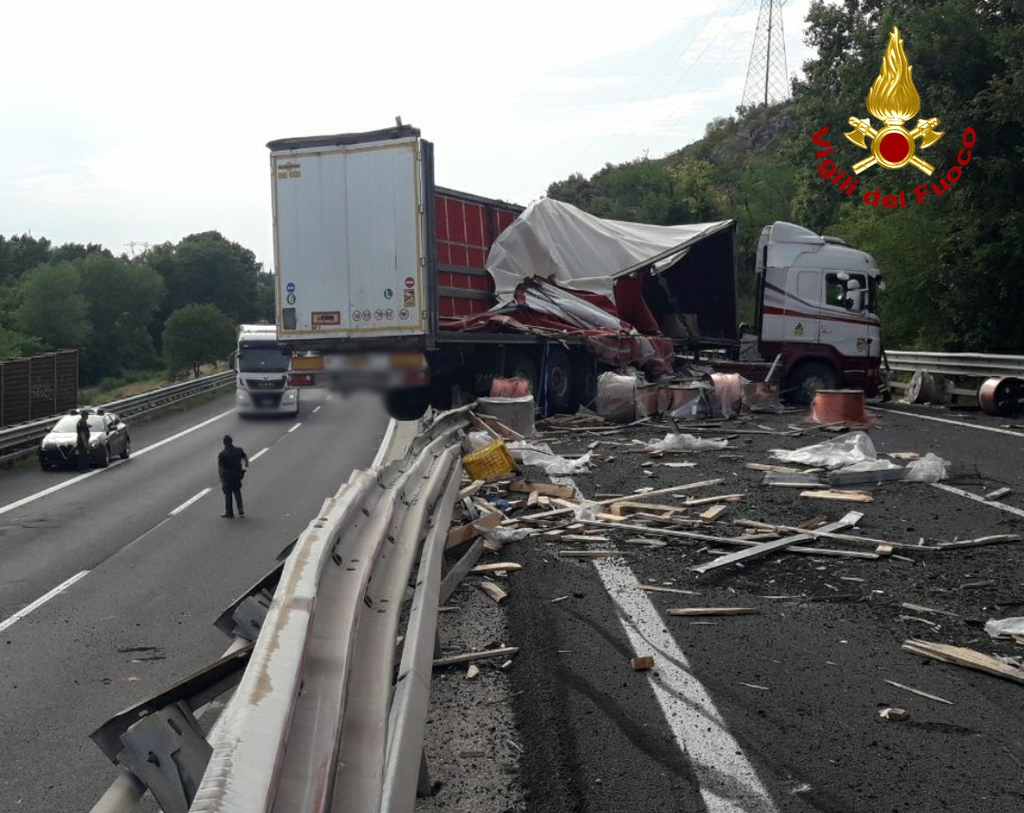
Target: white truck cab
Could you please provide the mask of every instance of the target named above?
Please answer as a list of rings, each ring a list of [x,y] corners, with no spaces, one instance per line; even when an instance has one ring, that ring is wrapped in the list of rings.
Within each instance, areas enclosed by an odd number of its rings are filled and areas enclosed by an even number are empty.
[[[881,321],[877,311],[878,292],[884,288],[881,272],[870,254],[853,248],[838,238],[821,236],[805,228],[780,221],[762,229],[756,261],[758,288],[757,330],[761,354],[767,358],[781,353],[786,372],[785,388],[804,395],[796,400],[808,401],[815,390],[841,386],[864,389],[870,396],[877,391],[881,344]]]
[[[291,354],[281,348],[278,342],[276,325],[239,325],[235,363],[237,375],[237,409],[240,416],[267,415],[297,415],[299,407],[299,390],[289,384]]]

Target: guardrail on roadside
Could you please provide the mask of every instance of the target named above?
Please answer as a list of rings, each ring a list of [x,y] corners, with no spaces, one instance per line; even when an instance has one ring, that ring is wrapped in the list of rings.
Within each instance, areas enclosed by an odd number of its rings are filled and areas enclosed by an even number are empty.
[[[236,375],[235,371],[227,371],[175,384],[146,393],[98,405],[105,410],[116,413],[123,417],[139,416],[171,404],[214,390],[232,383]],[[26,455],[31,452],[60,416],[56,415],[47,418],[0,429],[0,463]]]
[[[918,351],[899,351],[885,350],[885,356],[887,369],[896,373],[914,374],[920,372],[945,379],[937,385],[940,391],[934,394],[963,398],[969,401],[977,401],[980,385],[989,378],[1009,376],[1024,377],[1024,356],[971,353],[945,353]],[[906,391],[911,385],[911,381],[889,380],[889,387]]]
[[[244,650],[222,658],[167,691],[115,716],[91,736],[123,772],[93,811],[107,813],[131,812],[147,785],[166,813],[223,813],[242,810],[356,810],[379,813],[411,813],[423,772],[423,748],[441,590],[441,567],[450,516],[461,477],[461,436],[468,423],[468,407],[444,414],[412,441],[404,457],[379,468],[355,472],[298,537],[285,561],[224,612],[216,624],[222,631],[254,641]],[[234,694],[207,739],[197,721],[198,708],[234,688]],[[409,583],[416,585],[410,603],[405,600]]]

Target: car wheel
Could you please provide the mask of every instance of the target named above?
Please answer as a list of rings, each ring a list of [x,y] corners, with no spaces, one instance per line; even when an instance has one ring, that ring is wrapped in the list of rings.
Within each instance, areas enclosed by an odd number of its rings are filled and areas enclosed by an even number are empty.
[[[44,459],[45,458],[40,457],[39,460],[40,466],[43,471],[48,471],[52,468],[51,464]]]
[[[98,464],[100,468],[105,468],[109,466],[111,458],[111,451],[109,445],[104,445],[102,448],[102,456]]]
[[[809,405],[818,391],[836,388],[836,375],[832,367],[824,362],[816,361],[810,361],[798,364],[789,376],[787,384],[788,393],[787,400],[800,405]]]
[[[560,348],[553,347],[549,350],[546,366],[546,394],[550,411],[554,413],[566,413],[575,412],[578,408],[578,402],[574,403],[573,370],[569,355]]]
[[[120,458],[126,460],[130,457],[131,451],[131,445],[130,436],[125,436],[124,448],[120,454]]]

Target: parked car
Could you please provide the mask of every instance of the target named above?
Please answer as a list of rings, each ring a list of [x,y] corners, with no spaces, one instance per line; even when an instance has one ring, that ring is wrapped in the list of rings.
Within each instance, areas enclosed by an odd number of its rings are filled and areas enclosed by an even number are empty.
[[[117,455],[126,460],[132,451],[128,428],[115,414],[94,408],[88,410],[87,418],[90,430],[90,446],[89,455],[90,463],[102,467],[108,466],[113,456]],[[38,452],[41,469],[48,470],[55,466],[77,464],[76,442],[77,438],[76,426],[82,412],[78,410],[61,417],[42,441]]]

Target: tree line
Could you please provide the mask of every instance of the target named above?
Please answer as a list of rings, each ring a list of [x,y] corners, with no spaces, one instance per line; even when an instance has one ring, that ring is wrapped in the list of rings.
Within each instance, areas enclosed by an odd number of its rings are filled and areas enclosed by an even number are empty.
[[[875,256],[888,282],[881,304],[885,345],[892,348],[1019,353],[1024,345],[1024,323],[1017,310],[1024,301],[1024,31],[1024,5],[1017,0],[815,0],[806,19],[805,39],[818,55],[804,65],[805,79],[793,83],[793,98],[783,104],[750,108],[708,124],[704,138],[660,159],[645,158],[606,167],[588,179],[578,174],[552,184],[547,193],[603,217],[663,224],[735,218],[738,222],[742,305],[748,319],[752,308],[754,250],[761,227],[776,220],[789,220],[841,238]],[[849,118],[867,118],[866,96],[879,72],[892,27],[898,26],[921,103],[920,112],[905,125],[913,130],[917,119],[938,118],[942,138],[917,154],[937,168],[931,177],[910,165],[898,170],[870,169],[859,176],[857,191],[849,196],[825,179],[814,138],[826,126],[834,164],[845,169],[870,154],[845,139]],[[905,206],[867,205],[863,195],[878,189],[879,197],[904,191]],[[969,156],[965,152],[964,132],[971,129],[976,142]]]
[[[236,323],[274,319],[273,275],[263,271],[253,252],[213,231],[189,235],[176,243],[161,243],[134,257],[117,256],[99,244],[66,243],[55,247],[49,240],[28,235],[0,236],[0,359],[31,355],[61,349],[79,349],[80,384],[87,385],[165,369],[172,377],[187,369],[197,370],[200,364],[225,358],[233,347]]]

